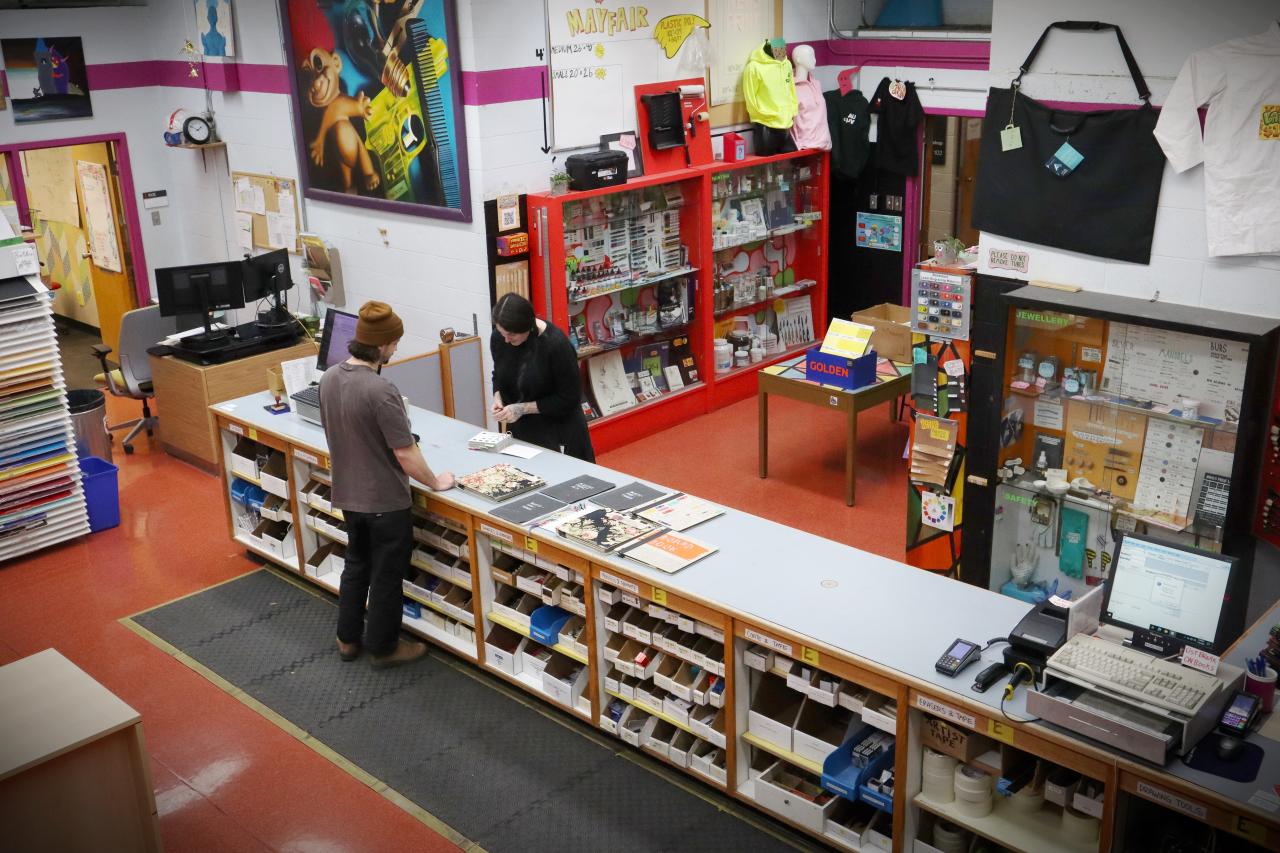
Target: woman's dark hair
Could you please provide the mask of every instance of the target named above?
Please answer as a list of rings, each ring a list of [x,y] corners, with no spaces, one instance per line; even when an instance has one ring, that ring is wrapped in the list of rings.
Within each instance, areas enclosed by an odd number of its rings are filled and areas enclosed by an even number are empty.
[[[353,339],[348,344],[348,351],[351,356],[361,361],[377,364],[381,358],[381,348],[379,347],[359,342]]]
[[[506,293],[498,300],[493,309],[492,316],[493,323],[512,334],[519,334],[531,331],[535,325],[535,316],[532,304],[528,300],[516,293]]]

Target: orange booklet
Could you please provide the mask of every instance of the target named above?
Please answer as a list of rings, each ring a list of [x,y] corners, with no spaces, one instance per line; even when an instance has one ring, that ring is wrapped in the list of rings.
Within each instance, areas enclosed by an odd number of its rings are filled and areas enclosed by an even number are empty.
[[[715,552],[718,549],[673,531],[668,531],[626,551],[625,555],[653,568],[668,573],[675,573],[704,557]]]

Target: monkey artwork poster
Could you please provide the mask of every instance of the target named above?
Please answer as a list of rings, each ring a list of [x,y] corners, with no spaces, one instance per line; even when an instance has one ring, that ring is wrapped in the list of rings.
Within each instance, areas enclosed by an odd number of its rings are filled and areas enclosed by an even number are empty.
[[[305,196],[314,199],[459,221],[471,221],[454,0],[280,0],[285,22],[292,75],[298,154]]]

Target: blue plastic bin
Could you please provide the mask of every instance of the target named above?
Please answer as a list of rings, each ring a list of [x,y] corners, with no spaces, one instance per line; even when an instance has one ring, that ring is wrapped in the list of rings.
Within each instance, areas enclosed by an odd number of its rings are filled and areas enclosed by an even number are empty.
[[[97,532],[119,526],[120,518],[117,466],[100,458],[93,456],[84,456],[79,458],[79,463],[82,474],[82,485],[85,495],[91,532]]]

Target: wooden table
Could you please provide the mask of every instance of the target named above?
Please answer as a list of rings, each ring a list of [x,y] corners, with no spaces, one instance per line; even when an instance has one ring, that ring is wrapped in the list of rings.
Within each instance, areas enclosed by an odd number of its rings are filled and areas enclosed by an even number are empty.
[[[215,423],[208,406],[267,389],[267,371],[284,361],[316,356],[318,349],[314,342],[305,341],[286,348],[274,350],[221,364],[200,365],[172,357],[151,357],[152,378],[159,418],[160,440],[166,452],[207,470],[216,472],[218,464]]]
[[[853,506],[855,497],[855,472],[858,413],[905,395],[910,390],[911,366],[880,359],[875,382],[854,391],[847,391],[805,379],[805,356],[801,355],[765,368],[758,373],[759,455],[759,476],[767,479],[768,457],[768,396],[773,394],[846,413],[848,417],[846,452],[846,505]],[[898,419],[898,406],[890,407],[890,418]]]
[[[0,668],[0,826],[4,826],[4,849],[76,851],[128,850],[157,851],[161,848],[155,799],[139,714],[55,650],[49,649]]]

